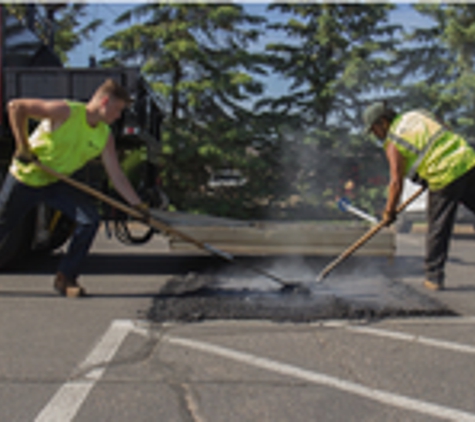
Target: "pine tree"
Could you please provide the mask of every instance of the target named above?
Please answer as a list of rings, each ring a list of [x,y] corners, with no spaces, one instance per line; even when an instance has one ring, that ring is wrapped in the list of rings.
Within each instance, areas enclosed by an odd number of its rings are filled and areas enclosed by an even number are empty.
[[[42,39],[45,44],[53,44],[55,53],[58,55],[63,63],[67,63],[67,54],[75,47],[91,35],[103,21],[100,19],[94,19],[91,21],[83,23],[81,18],[85,17],[87,5],[82,3],[55,3],[53,4],[39,4],[32,6],[36,8],[34,27],[36,34]],[[8,11],[26,24],[27,22],[27,9],[33,5],[21,4],[6,4]]]
[[[385,24],[388,12],[395,6],[385,4],[375,5],[321,4],[276,4],[268,7],[292,14],[287,22],[270,25],[270,28],[284,31],[290,43],[268,44],[267,51],[272,54],[270,61],[274,70],[280,73],[292,82],[290,93],[274,102],[266,101],[275,109],[283,109],[287,112],[301,116],[301,122],[308,127],[318,127],[323,130],[334,127],[352,129],[359,116],[355,115],[365,94],[375,87],[380,87],[388,74],[389,55],[394,49],[394,40],[392,36],[397,27]]]
[[[406,36],[411,43],[400,52],[400,61],[404,85],[402,91],[403,97],[400,104],[404,108],[425,108],[430,110],[460,133],[470,135],[475,121],[475,79],[473,57],[475,42],[475,6],[470,4],[447,4],[443,5],[426,4],[413,6],[427,21],[425,27],[417,28]]]
[[[268,44],[269,62],[273,69],[291,82],[289,93],[277,99],[266,99],[259,102],[258,106],[287,116],[285,127],[280,131],[282,139],[281,150],[290,152],[283,155],[283,168],[291,170],[288,174],[290,180],[282,183],[291,188],[290,194],[299,195],[303,204],[313,207],[325,208],[331,212],[336,194],[342,193],[345,181],[355,182],[363,190],[356,196],[366,205],[371,204],[371,209],[377,206],[375,196],[382,197],[381,187],[369,190],[364,186],[370,175],[381,171],[381,165],[376,168],[372,166],[374,160],[364,160],[367,154],[378,154],[374,145],[369,143],[359,135],[362,111],[371,96],[391,88],[392,63],[397,42],[398,26],[387,24],[388,12],[395,7],[389,4],[354,5],[348,4],[291,4],[274,4],[268,7],[290,15],[286,22],[269,25],[271,29],[282,31],[286,34],[286,42]]]
[[[250,175],[258,160],[251,154],[256,138],[249,108],[252,98],[262,92],[262,84],[256,81],[252,75],[262,73],[260,55],[250,51],[250,44],[258,39],[259,31],[256,27],[263,22],[263,18],[247,15],[242,6],[231,4],[145,4],[133,8],[118,18],[117,23],[129,22],[130,26],[106,39],[102,45],[111,55],[103,62],[107,65],[132,64],[140,66],[155,90],[164,101],[164,106],[167,117],[163,132],[164,181],[173,203],[184,210],[196,207],[215,208],[219,194],[209,195],[206,185],[212,173],[221,168],[241,169],[251,182],[256,179]],[[254,190],[250,185],[245,189],[220,192],[227,197],[218,213],[228,215],[242,211],[245,206],[253,207],[249,192]]]

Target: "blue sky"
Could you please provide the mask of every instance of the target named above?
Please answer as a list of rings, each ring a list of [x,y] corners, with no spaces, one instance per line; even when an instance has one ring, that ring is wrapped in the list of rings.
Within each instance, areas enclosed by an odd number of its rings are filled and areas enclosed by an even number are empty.
[[[84,67],[88,66],[90,55],[94,55],[98,60],[103,56],[100,45],[103,40],[112,33],[116,32],[121,27],[114,25],[113,21],[119,16],[131,7],[131,4],[94,3],[88,5],[87,14],[84,19],[85,23],[90,21],[97,17],[102,19],[106,22],[92,35],[90,40],[84,42],[73,50],[68,56],[69,60],[68,66],[73,67]]]
[[[69,56],[69,66],[74,67],[84,67],[88,65],[90,55],[94,55],[99,59],[103,56],[100,46],[101,42],[110,34],[117,31],[120,27],[113,24],[114,19],[135,4],[119,3],[91,3],[88,7],[88,14],[84,21],[92,20],[95,16],[104,19],[105,23],[101,27],[91,38],[91,40],[85,42],[72,51]],[[421,16],[412,9],[409,3],[398,3],[396,9],[391,14],[391,21],[402,24],[408,29],[422,24]],[[244,7],[251,13],[266,16],[269,20],[273,19],[278,20],[280,15],[276,12],[270,13],[266,11],[267,3],[243,3]]]

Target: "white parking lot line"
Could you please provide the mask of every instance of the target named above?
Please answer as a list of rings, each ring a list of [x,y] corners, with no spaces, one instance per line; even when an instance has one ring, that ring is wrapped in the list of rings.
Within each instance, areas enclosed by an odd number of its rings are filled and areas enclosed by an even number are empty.
[[[475,354],[475,347],[469,345],[426,337],[417,335],[404,333],[399,331],[394,331],[369,327],[347,325],[345,329],[352,332],[387,338],[419,344],[464,353]]]
[[[112,322],[109,328],[92,351],[78,368],[78,372],[83,375],[64,384],[57,392],[36,418],[34,422],[67,422],[72,421],[89,393],[96,383],[102,376],[108,363],[110,362],[125,338],[130,333],[133,328],[133,321],[125,320],[117,320]]]
[[[475,324],[475,317],[471,316],[443,316],[437,317],[418,317],[399,319],[389,320],[385,322],[391,324],[393,323],[399,325],[415,325],[426,324],[449,325],[470,325]]]
[[[300,379],[317,384],[327,386],[385,404],[429,415],[441,419],[450,420],[460,422],[475,422],[475,414],[466,412],[460,410],[439,405],[384,391],[366,387],[362,385],[340,379],[323,374],[307,370],[291,365],[283,363],[208,343],[184,338],[166,336],[162,339],[171,344],[180,346],[229,359],[263,369]]]

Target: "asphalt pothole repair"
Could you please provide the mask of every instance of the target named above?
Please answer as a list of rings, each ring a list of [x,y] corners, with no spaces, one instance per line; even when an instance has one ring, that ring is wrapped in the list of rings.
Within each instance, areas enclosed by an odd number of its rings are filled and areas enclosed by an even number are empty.
[[[271,267],[268,271],[291,274],[301,274],[296,279],[302,280],[305,289],[286,291],[268,279],[245,272],[223,272],[212,274],[198,274],[192,273],[173,277],[156,296],[147,317],[154,322],[194,322],[207,320],[246,319],[260,319],[282,322],[305,323],[325,319],[360,319],[413,316],[453,316],[457,314],[438,301],[419,292],[406,284],[396,281],[376,267],[366,268],[353,268],[321,283],[315,283],[315,271],[309,268],[304,271],[299,266],[298,271],[288,264],[282,268]]]

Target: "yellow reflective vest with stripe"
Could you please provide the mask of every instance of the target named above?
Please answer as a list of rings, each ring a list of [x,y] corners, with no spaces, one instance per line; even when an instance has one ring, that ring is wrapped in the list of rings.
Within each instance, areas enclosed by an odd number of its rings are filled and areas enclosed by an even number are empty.
[[[461,176],[475,166],[475,152],[461,136],[445,128],[432,114],[425,110],[414,110],[397,116],[390,127],[384,145],[386,149],[389,142],[393,142],[406,161],[405,175],[411,179],[417,172],[418,176],[427,181],[430,190],[440,190]]]
[[[106,123],[100,122],[94,127],[88,126],[86,112],[86,105],[79,102],[67,101],[71,111],[69,118],[57,128],[53,130],[50,119],[43,119],[29,138],[30,148],[43,164],[63,174],[70,175],[84,166],[87,162],[101,154],[108,140],[110,128]],[[14,159],[10,167],[10,173],[18,180],[32,187],[42,187],[58,180],[44,172],[33,163],[22,163]]]

